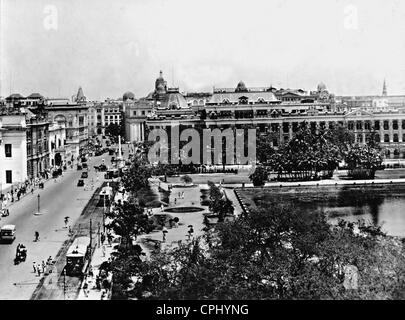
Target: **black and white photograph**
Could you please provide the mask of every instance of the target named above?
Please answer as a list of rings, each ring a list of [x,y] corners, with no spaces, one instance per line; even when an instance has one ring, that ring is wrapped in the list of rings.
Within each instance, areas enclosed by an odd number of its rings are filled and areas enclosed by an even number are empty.
[[[137,305],[147,300],[151,318],[244,317],[254,313],[254,301],[405,300],[405,1],[399,0],[80,0],[0,0],[0,300],[77,300],[124,300]]]

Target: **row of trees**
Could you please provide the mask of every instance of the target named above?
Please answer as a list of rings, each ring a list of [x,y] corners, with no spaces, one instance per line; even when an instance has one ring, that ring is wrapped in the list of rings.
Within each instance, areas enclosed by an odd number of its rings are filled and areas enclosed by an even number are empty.
[[[362,145],[355,143],[354,138],[354,134],[342,126],[329,129],[321,129],[317,134],[312,130],[306,124],[302,124],[298,131],[292,139],[285,144],[276,149],[272,147],[273,134],[259,135],[257,141],[257,153],[258,161],[266,167],[260,166],[257,168],[255,173],[251,175],[251,180],[257,185],[262,185],[267,179],[266,170],[277,173],[277,179],[280,180],[286,179],[291,180],[307,180],[331,177],[341,161],[345,161],[349,170],[349,174],[355,178],[373,178],[376,170],[380,168],[383,160],[379,145],[376,141],[376,135],[373,131],[366,136],[366,143]]]

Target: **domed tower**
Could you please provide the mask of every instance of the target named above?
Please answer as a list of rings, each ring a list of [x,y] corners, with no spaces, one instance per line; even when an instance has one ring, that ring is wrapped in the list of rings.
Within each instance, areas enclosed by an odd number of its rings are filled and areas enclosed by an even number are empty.
[[[161,70],[159,76],[156,80],[155,83],[155,87],[154,98],[158,100],[162,100],[162,99],[167,92],[167,82],[164,80],[162,71]]]
[[[235,92],[248,92],[248,91],[243,81],[240,81],[237,85],[236,90],[235,88]]]
[[[134,93],[133,93],[129,91],[127,93],[126,91],[123,95],[123,100],[124,102],[128,100],[133,100],[131,101],[135,100],[135,96]]]
[[[318,84],[317,90],[319,93],[325,91],[327,90],[325,89],[327,89],[325,84],[322,82]]]

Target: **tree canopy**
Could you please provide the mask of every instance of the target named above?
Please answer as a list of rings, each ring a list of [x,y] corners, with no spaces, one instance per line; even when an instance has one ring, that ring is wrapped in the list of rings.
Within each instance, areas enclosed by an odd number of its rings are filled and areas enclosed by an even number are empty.
[[[302,215],[296,208],[284,204],[268,203],[265,209],[260,209],[244,215],[234,221],[217,225],[214,233],[209,233],[193,242],[167,252],[161,252],[130,271],[132,276],[136,274],[138,280],[126,294],[144,298],[146,291],[150,299],[393,299],[401,295],[405,288],[405,257],[401,243],[379,232],[369,232],[368,228],[359,230],[356,225],[341,221],[337,226],[328,224],[323,214]],[[346,266],[353,266],[358,270],[359,280],[358,289],[348,290],[343,286]],[[209,241],[210,246],[204,245]]]

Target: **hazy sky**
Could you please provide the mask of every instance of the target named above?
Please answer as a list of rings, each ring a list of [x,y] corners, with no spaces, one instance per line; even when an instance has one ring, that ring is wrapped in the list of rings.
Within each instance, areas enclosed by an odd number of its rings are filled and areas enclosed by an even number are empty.
[[[240,1],[202,0],[64,0],[1,0],[1,96],[18,92],[24,95],[37,92],[49,97],[71,97],[81,85],[85,95],[92,100],[120,97],[126,91],[131,90],[138,99],[153,90],[155,80],[161,69],[169,85],[180,86],[181,91],[210,91],[214,87],[234,87],[241,79],[249,86],[298,87],[313,91],[322,80],[329,90],[337,95],[368,94],[381,94],[383,81],[386,77],[389,94],[405,94],[405,0],[247,0]]]

